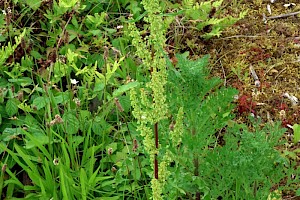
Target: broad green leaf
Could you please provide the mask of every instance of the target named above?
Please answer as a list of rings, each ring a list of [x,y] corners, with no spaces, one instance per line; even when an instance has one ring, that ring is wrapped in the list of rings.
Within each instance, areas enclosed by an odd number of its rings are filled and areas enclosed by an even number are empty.
[[[61,92],[59,95],[54,97],[55,101],[56,104],[60,104],[63,103],[63,104],[67,102],[69,99],[70,95],[68,93],[70,92]]]
[[[42,0],[25,0],[25,2],[31,9],[36,10],[40,7]]]
[[[24,133],[26,131],[20,128],[5,128],[0,137],[1,140],[4,141],[9,141],[15,138],[19,135]]]
[[[114,153],[117,149],[117,143],[112,143],[106,146],[106,153],[108,153],[108,151],[110,155]]]
[[[74,144],[75,148],[76,147],[84,141],[84,137],[80,136],[74,136],[72,140]]]
[[[297,188],[296,195],[299,196],[300,196],[300,187],[298,190]]]
[[[99,83],[95,83],[95,86],[93,92],[98,92],[102,91],[105,87],[105,84],[101,82],[97,82]]]
[[[104,30],[109,34],[113,34],[117,32],[117,31],[118,30],[114,29],[103,27]]]
[[[38,97],[34,99],[32,105],[33,106],[35,106],[37,110],[38,110],[45,107],[48,102],[49,104],[49,99],[44,97]]]
[[[15,79],[8,79],[9,82],[16,83],[19,85],[22,85],[20,86],[25,87],[32,84],[32,79],[28,77],[21,77],[23,78]]]
[[[6,109],[6,112],[10,117],[14,115],[18,112],[18,105],[20,104],[19,100],[15,99],[9,99],[6,104],[5,111]]]
[[[131,82],[125,85],[120,86],[118,89],[113,92],[113,97],[116,97],[133,88],[137,87],[139,84],[139,82]]]
[[[125,95],[118,97],[120,103],[125,112],[128,112],[129,111],[131,107],[131,103],[129,95],[127,96],[123,96]]]
[[[45,135],[44,136],[42,135],[38,136],[35,136],[35,139],[37,139],[39,143],[37,144],[36,145],[36,141],[32,141],[32,140],[26,142],[25,148],[28,149],[41,145],[43,145],[49,143],[49,137]]]
[[[300,140],[300,125],[296,124],[294,124],[293,127],[294,136],[293,141],[294,143],[298,143]]]
[[[38,59],[42,58],[42,56],[38,51],[32,50],[31,49],[30,54],[33,58]]]
[[[60,8],[61,7],[70,8],[75,6],[78,1],[79,0],[60,0],[59,3]]]
[[[63,119],[65,126],[66,132],[69,134],[76,134],[78,132],[79,128],[79,121],[76,116],[69,112],[68,112],[63,115]]]

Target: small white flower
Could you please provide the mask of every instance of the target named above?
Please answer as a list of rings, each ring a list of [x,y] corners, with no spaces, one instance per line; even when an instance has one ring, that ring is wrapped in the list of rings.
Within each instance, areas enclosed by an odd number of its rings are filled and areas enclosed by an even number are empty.
[[[274,0],[270,0],[271,3],[274,3],[276,1]]]
[[[233,97],[236,102],[239,98],[239,95],[234,95],[234,97]]]
[[[59,159],[57,158],[56,157],[53,161],[53,163],[55,166],[59,165]]]
[[[79,107],[81,102],[80,103],[80,99],[76,98],[73,99],[73,100],[78,107]]]
[[[2,14],[5,15],[7,14],[5,10],[2,10]]]
[[[70,79],[71,83],[72,84],[76,85],[79,81],[78,81],[75,79]]]
[[[117,29],[122,29],[123,27],[123,25],[119,25],[118,27],[117,25]]]
[[[8,7],[7,10],[7,14],[11,14],[12,12],[10,7]]]

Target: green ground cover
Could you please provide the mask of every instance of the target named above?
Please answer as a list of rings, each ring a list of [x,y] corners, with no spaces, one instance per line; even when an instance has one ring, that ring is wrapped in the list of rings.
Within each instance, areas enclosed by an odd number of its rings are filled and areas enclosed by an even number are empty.
[[[141,1],[121,0],[114,1],[110,0],[62,0],[58,1],[46,0],[0,1],[0,107],[0,199],[96,199],[103,200],[126,199],[274,199],[300,198],[299,143],[300,131],[295,121],[284,124],[283,118],[276,118],[271,122],[257,115],[257,103],[242,89],[247,89],[250,81],[244,67],[249,60],[236,56],[229,75],[224,77],[219,75],[215,64],[224,60],[224,67],[229,63],[226,49],[219,52],[218,45],[228,39],[253,12],[250,5],[265,5],[259,1],[251,2],[222,0],[199,2],[191,0],[171,1],[145,0]],[[270,58],[266,53],[255,49],[247,58],[262,60]],[[294,125],[291,137],[287,139],[287,125]],[[225,75],[229,68],[223,69]]]

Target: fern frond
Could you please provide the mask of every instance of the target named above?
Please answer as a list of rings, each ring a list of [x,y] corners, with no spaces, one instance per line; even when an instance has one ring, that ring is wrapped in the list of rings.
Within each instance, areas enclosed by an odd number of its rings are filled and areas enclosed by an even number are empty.
[[[3,46],[0,50],[0,69],[1,69],[2,69],[3,65],[9,57],[10,56],[12,55],[17,47],[21,42],[22,38],[25,36],[26,30],[25,28],[24,30],[20,35],[15,37],[15,43],[13,46],[10,41],[7,46]],[[0,71],[3,71],[1,70]]]
[[[195,3],[195,1],[193,0],[183,0],[182,5],[184,9],[192,9]]]

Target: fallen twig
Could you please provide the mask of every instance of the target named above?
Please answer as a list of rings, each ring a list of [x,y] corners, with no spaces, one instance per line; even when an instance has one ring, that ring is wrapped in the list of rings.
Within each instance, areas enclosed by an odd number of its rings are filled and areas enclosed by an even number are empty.
[[[268,19],[274,19],[283,18],[296,15],[299,14],[300,14],[300,11],[296,11],[298,12],[294,12],[285,14],[277,15],[278,16],[273,16],[267,17],[263,12],[263,21],[266,21]]]
[[[299,103],[298,98],[292,95],[289,95],[287,92],[282,95],[282,96],[288,98],[291,102],[293,107],[294,106],[295,106]]]
[[[250,65],[249,68],[251,74],[255,82],[255,86],[257,87],[261,87],[259,86],[261,85],[258,77],[252,65]]]

